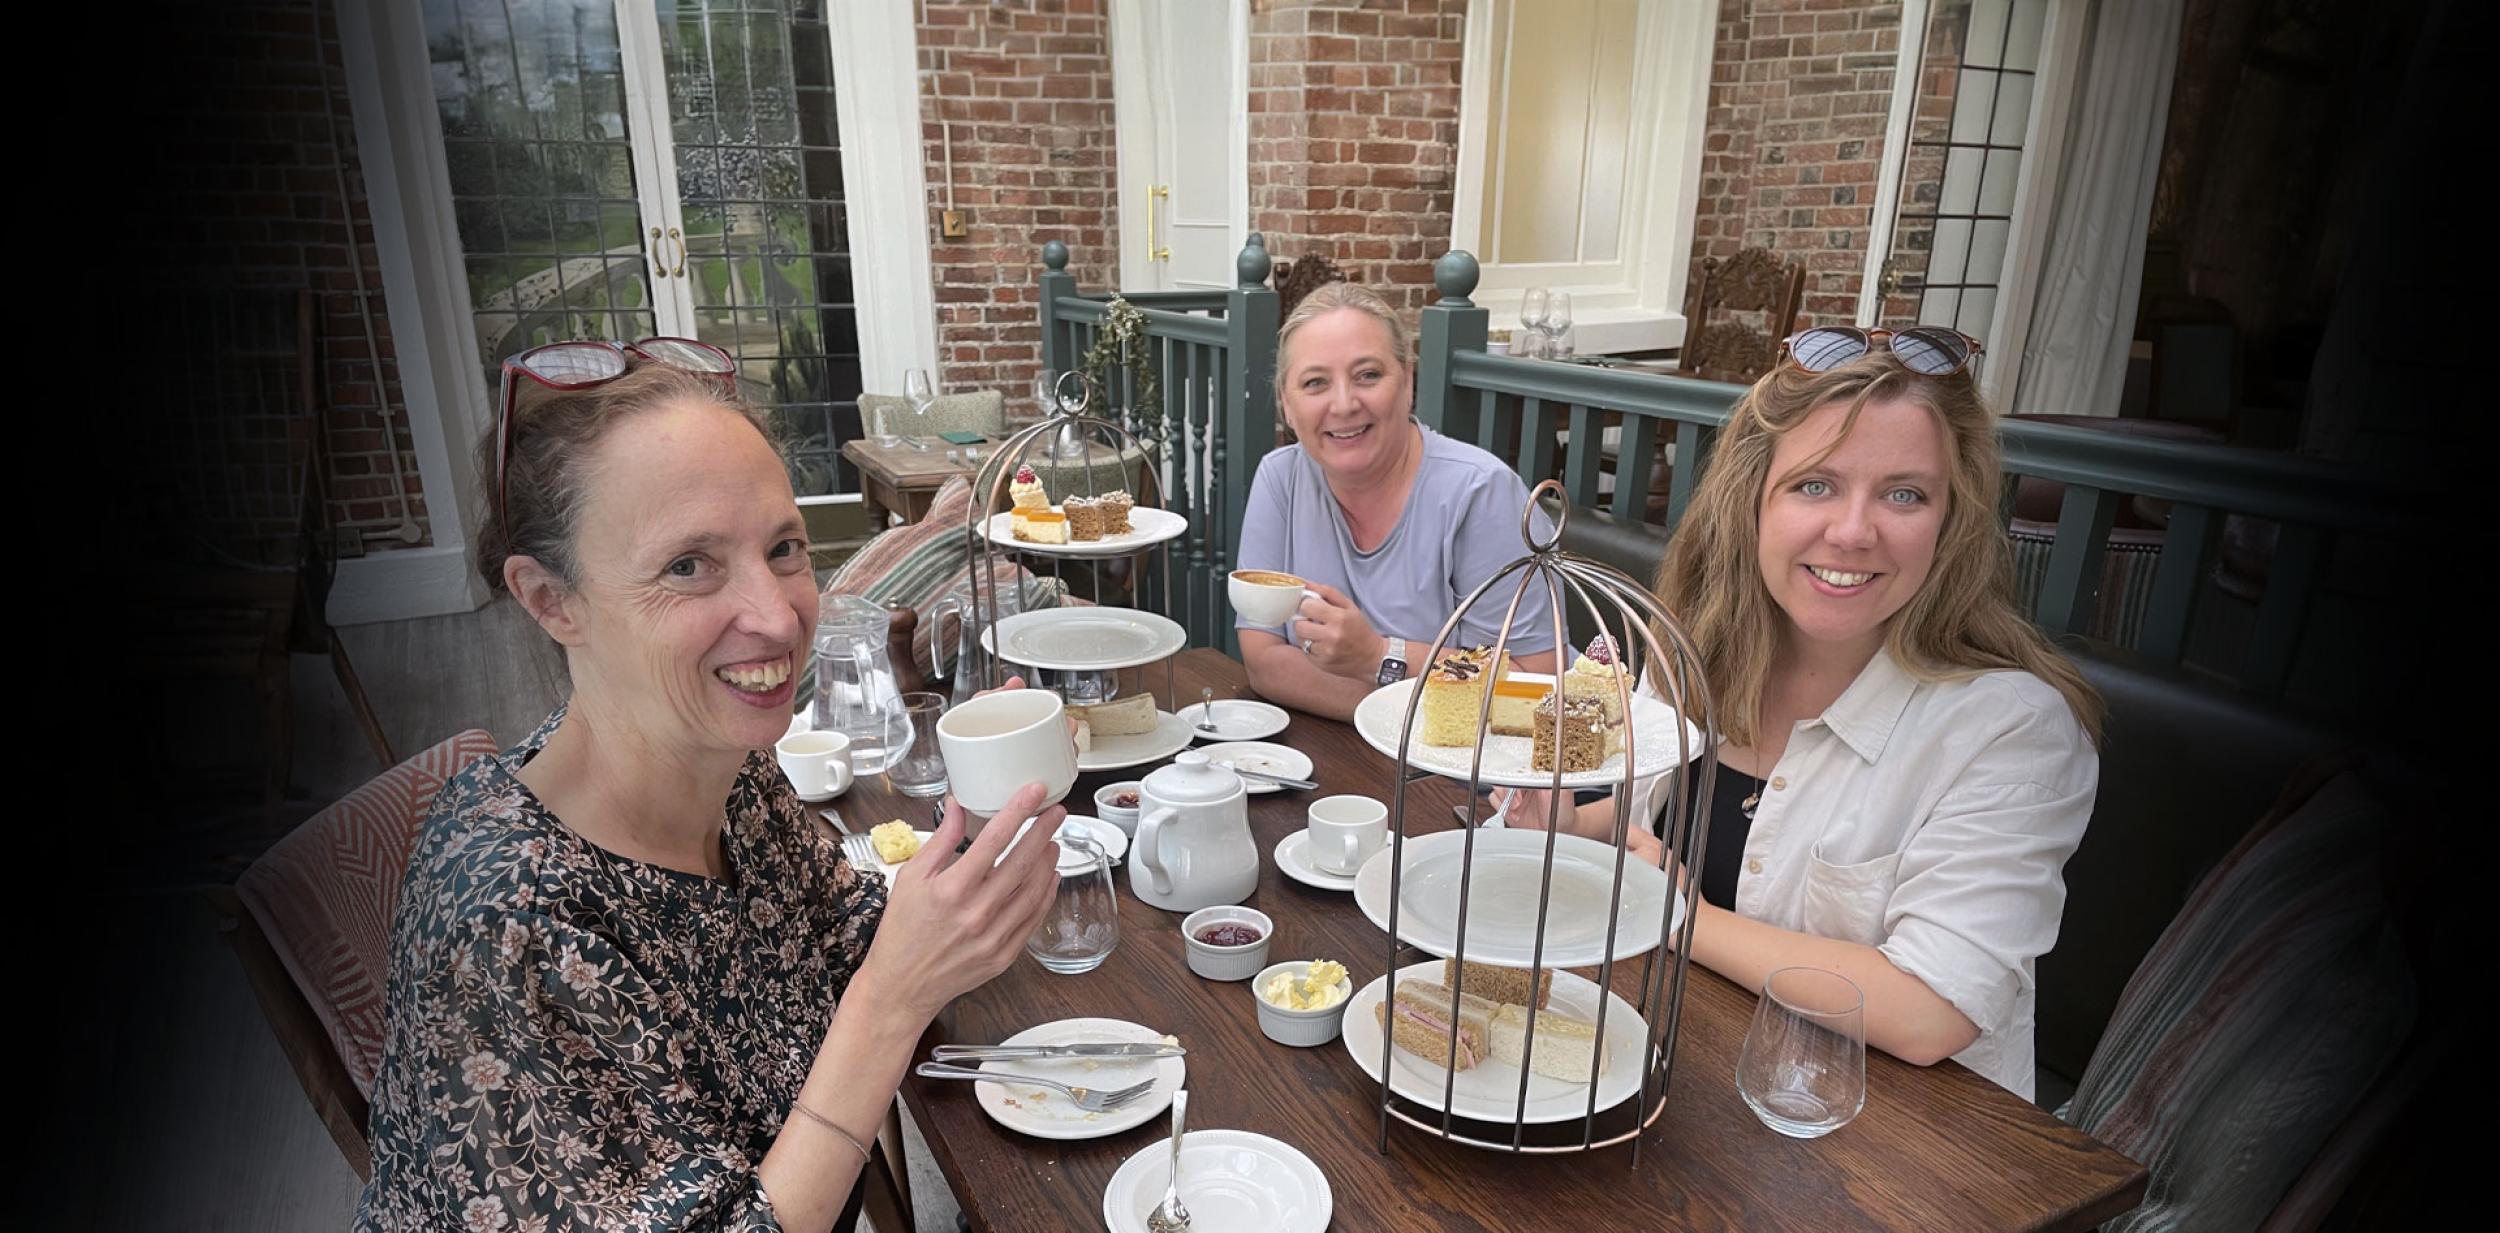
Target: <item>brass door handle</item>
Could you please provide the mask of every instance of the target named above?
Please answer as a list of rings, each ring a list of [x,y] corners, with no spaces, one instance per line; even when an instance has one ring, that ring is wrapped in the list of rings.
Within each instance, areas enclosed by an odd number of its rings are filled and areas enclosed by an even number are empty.
[[[1156,222],[1157,209],[1156,203],[1159,198],[1169,198],[1169,186],[1150,186],[1148,193],[1146,233],[1150,261],[1169,261],[1170,249],[1155,242],[1158,234]]]
[[[667,234],[677,245],[677,261],[672,273],[680,278],[685,275],[685,263],[687,252],[687,246],[679,228],[670,227]]]
[[[650,233],[651,246],[649,250],[655,277],[664,279],[670,276],[667,260],[661,245],[663,233],[661,228],[653,227]]]

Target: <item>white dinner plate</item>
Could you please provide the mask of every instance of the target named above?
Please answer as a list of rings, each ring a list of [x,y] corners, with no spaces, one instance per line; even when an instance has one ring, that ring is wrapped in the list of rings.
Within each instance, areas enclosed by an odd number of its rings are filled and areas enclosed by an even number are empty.
[[[1688,722],[1679,723],[1675,710],[1661,700],[1636,693],[1632,696],[1627,738],[1636,748],[1641,778],[1663,773],[1681,765],[1680,751],[1699,757],[1703,750],[1701,729]],[[1398,760],[1398,738],[1409,700],[1421,682],[1410,678],[1375,690],[1359,703],[1353,719],[1359,734],[1378,752]],[[1485,734],[1480,783],[1519,787],[1553,787],[1553,772],[1532,769],[1532,737]],[[1423,714],[1417,708],[1416,733],[1403,760],[1407,765],[1464,780],[1476,755],[1473,746],[1435,746],[1422,743]],[[1563,774],[1559,785],[1566,788],[1606,787],[1625,780],[1625,755],[1617,752],[1593,770]],[[1552,683],[1551,674],[1512,672],[1507,679],[1532,683]],[[1678,747],[1678,726],[1683,730],[1685,745]]]
[[[1542,962],[1548,967],[1594,967],[1605,959],[1607,915],[1619,849],[1594,839],[1539,830],[1477,828],[1468,901],[1467,960],[1510,967],[1531,965],[1546,841],[1556,841]],[[1388,930],[1391,860],[1404,849],[1398,933],[1401,940],[1446,957],[1458,951],[1458,905],[1466,830],[1448,830],[1396,840],[1369,859],[1356,874],[1356,903],[1376,926]],[[1663,870],[1628,854],[1623,861],[1622,898],[1617,909],[1613,957],[1620,962],[1658,947],[1663,927],[1673,929],[1685,909],[1678,896],[1673,923],[1663,921],[1670,884]]]
[[[1103,671],[1157,662],[1181,650],[1187,641],[1182,626],[1161,615],[1131,609],[1104,607],[1063,607],[1007,615],[982,633],[982,645],[1010,662],[1036,668],[1066,671]]]
[[[1596,1110],[1603,1111],[1637,1095],[1641,1079],[1640,1054],[1648,1035],[1646,1023],[1629,1002],[1608,992],[1603,1046],[1606,1062],[1596,1085]],[[1457,1074],[1449,1096],[1452,1114],[1507,1125],[1519,1105],[1520,1066],[1488,1058]],[[1367,984],[1349,999],[1342,1027],[1343,1045],[1368,1076],[1379,1081],[1383,1035],[1375,1008],[1387,998],[1387,978],[1382,976]],[[1589,1084],[1530,1073],[1521,1121],[1530,1125],[1568,1121],[1588,1113]],[[1434,1112],[1442,1111],[1446,1067],[1393,1046],[1390,1050],[1391,1091]],[[1548,1007],[1594,1023],[1599,992],[1597,984],[1568,971],[1555,971]],[[1400,987],[1412,981],[1442,982],[1443,961],[1431,960],[1400,969]]]
[[[985,534],[992,543],[1022,552],[1069,557],[1111,556],[1137,551],[1180,536],[1189,526],[1186,516],[1158,508],[1132,507],[1129,517],[1131,529],[1128,533],[1104,537],[1096,541],[1044,544],[1014,539],[1012,511],[993,514],[984,524]]]

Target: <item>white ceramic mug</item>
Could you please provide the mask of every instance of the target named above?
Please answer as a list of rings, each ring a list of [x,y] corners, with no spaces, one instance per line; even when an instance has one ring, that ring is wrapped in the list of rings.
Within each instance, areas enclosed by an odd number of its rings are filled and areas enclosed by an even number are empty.
[[[1064,722],[1064,705],[1056,695],[1040,689],[1014,689],[971,699],[948,710],[937,722],[939,744],[952,794],[966,812],[985,819],[999,811],[1016,791],[1037,780],[1048,788],[1041,805],[1057,803],[1067,795],[1077,777],[1077,753]]]
[[[1295,616],[1304,598],[1321,598],[1299,578],[1279,571],[1237,570],[1229,575],[1227,592],[1230,604],[1237,612],[1259,625],[1283,626]],[[1289,579],[1289,582],[1275,582],[1268,579]]]
[[[802,798],[819,799],[844,793],[853,782],[849,739],[844,733],[827,731],[805,731],[786,736],[776,744],[777,761],[798,793]]]
[[[1334,795],[1312,802],[1306,813],[1306,850],[1313,865],[1326,872],[1347,875],[1357,872],[1370,857],[1382,849],[1386,841],[1386,807],[1381,801],[1361,795]]]

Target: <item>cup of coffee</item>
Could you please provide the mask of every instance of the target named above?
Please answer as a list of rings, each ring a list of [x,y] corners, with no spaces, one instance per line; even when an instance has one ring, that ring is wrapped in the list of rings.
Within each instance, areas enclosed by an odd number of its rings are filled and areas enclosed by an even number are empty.
[[[1323,871],[1347,876],[1357,872],[1368,859],[1382,849],[1386,841],[1386,806],[1379,800],[1359,795],[1334,795],[1313,802],[1306,811],[1307,852],[1312,863]]]
[[[1228,598],[1235,610],[1260,625],[1281,626],[1291,620],[1305,597],[1319,598],[1316,592],[1309,590],[1304,579],[1284,572],[1246,569],[1233,571],[1228,579]]]
[[[1064,723],[1064,705],[1057,695],[1038,689],[1012,689],[973,698],[949,709],[937,722],[938,738],[952,793],[966,813],[985,818],[998,812],[1018,789],[1031,782],[1040,781],[1048,788],[1041,805],[1057,803],[1067,795],[1077,776],[1077,752]]]
[[[803,731],[785,737],[776,744],[777,761],[801,798],[820,799],[841,794],[853,783],[849,738],[844,733],[827,731]]]

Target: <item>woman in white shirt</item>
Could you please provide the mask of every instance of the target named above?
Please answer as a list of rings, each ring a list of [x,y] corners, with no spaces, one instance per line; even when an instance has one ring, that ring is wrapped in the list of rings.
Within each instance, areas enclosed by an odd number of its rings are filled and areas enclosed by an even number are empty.
[[[1951,331],[1925,327],[1903,332],[1813,329],[1792,339],[1789,355],[1737,404],[1664,562],[1655,590],[1699,648],[1724,740],[1703,868],[1684,872],[1702,891],[1691,957],[1750,989],[1778,966],[1807,965],[1844,973],[1864,991],[1868,1042],[1916,1065],[1951,1057],[2026,1097],[2033,1091],[2034,960],[2054,944],[2063,905],[2062,865],[2080,841],[2096,792],[2100,698],[2015,607],[2008,547],[1996,520],[2002,479],[1995,425],[1967,371],[1977,343]],[[1659,779],[1634,787],[1630,845],[1656,862],[1660,843],[1642,827],[1663,803]],[[1604,839],[1615,831],[1612,800],[1554,812],[1566,829]],[[1505,801],[1511,825],[1545,826],[1548,794],[1527,791]]]

